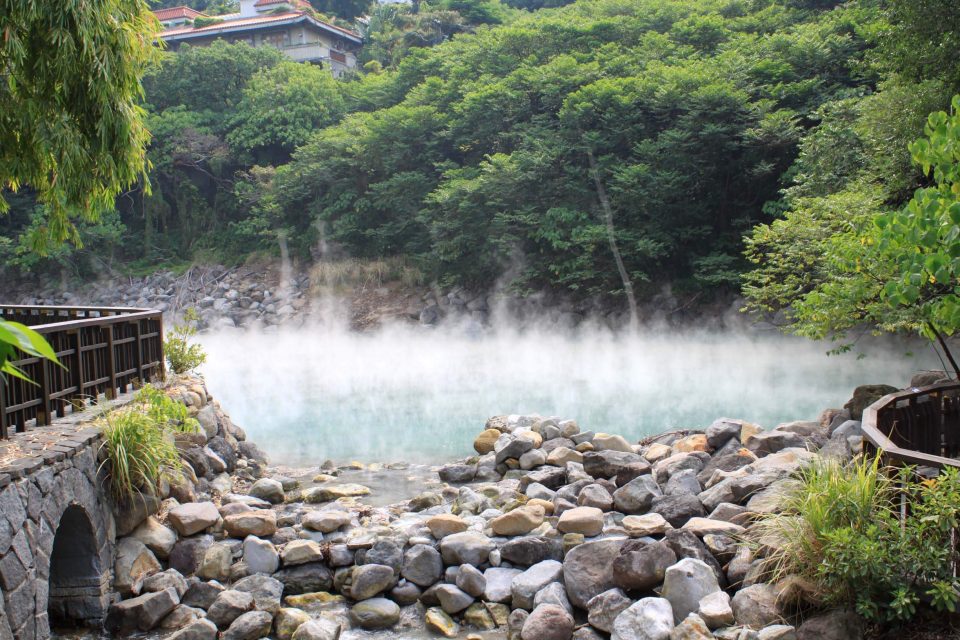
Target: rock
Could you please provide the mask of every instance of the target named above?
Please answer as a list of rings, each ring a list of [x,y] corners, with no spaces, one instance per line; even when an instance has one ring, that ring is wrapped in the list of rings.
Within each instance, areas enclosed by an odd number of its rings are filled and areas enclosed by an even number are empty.
[[[878,384],[880,385],[862,385],[855,388],[852,398],[844,405],[845,409],[849,410],[850,418],[854,420],[862,420],[863,410],[884,396],[898,391],[898,389],[889,385]]]
[[[483,576],[484,576],[485,586],[482,599],[488,602],[507,603],[511,601],[512,597],[512,580],[523,572],[521,570],[512,568],[491,567],[485,570]]]
[[[671,447],[662,443],[654,443],[648,446],[643,456],[649,463],[655,463],[670,456],[672,452]]]
[[[640,475],[618,489],[613,494],[615,509],[625,514],[645,513],[649,510],[654,498],[661,496],[662,492],[654,479],[649,475]]]
[[[805,441],[802,435],[786,431],[772,430],[765,432],[759,433],[750,438],[746,445],[747,449],[759,456],[778,452],[786,448],[801,448],[805,446]]]
[[[568,462],[583,463],[583,454],[580,452],[565,446],[559,446],[550,451],[546,460],[546,464],[560,467],[564,467]]]
[[[723,572],[719,564],[701,540],[696,536],[688,531],[672,530],[666,533],[663,540],[674,552],[679,559],[693,558],[703,562],[712,568],[720,584],[723,585]]]
[[[582,543],[568,552],[563,560],[563,577],[569,599],[574,606],[584,609],[591,598],[616,586],[613,575],[612,565],[627,538],[608,538]]]
[[[489,554],[496,546],[491,540],[481,533],[470,531],[448,535],[441,540],[440,549],[444,562],[449,565],[471,564],[478,567],[487,562]]]
[[[278,640],[290,640],[299,627],[303,624],[311,620],[311,616],[301,609],[289,607],[279,609],[274,619],[274,632]]]
[[[737,623],[755,629],[759,629],[770,624],[775,623],[781,619],[779,608],[777,604],[777,591],[771,584],[761,583],[746,587],[736,592],[732,599],[731,605]]]
[[[257,609],[274,613],[279,610],[284,587],[281,581],[273,577],[261,575],[251,575],[236,581],[233,586],[234,590],[250,594],[254,599],[254,604]]]
[[[471,604],[463,614],[463,622],[470,627],[482,630],[493,630],[500,626],[505,625],[510,612],[509,607],[503,604],[489,603],[477,603]]]
[[[319,503],[332,501],[346,497],[358,497],[370,494],[370,489],[363,485],[349,483],[351,484],[335,484],[322,486],[311,489],[304,494],[304,501],[311,503]]]
[[[623,518],[622,525],[630,537],[640,537],[656,535],[661,535],[673,528],[659,513],[649,513],[644,515],[629,515]]]
[[[191,536],[204,530],[220,522],[220,514],[214,502],[196,502],[176,506],[168,512],[167,519],[177,532],[183,536]]]
[[[583,453],[583,466],[586,473],[595,478],[610,478],[616,476],[621,469],[630,464],[641,461],[641,457],[634,453],[607,450],[605,451],[591,451]]]
[[[199,619],[205,616],[205,612],[199,609],[179,604],[166,616],[163,619],[158,626],[159,629],[169,631],[181,629],[189,625]]]
[[[502,559],[513,564],[523,566],[530,566],[549,559],[558,560],[563,560],[563,550],[559,540],[537,536],[527,536],[519,538],[515,538],[503,544],[499,550]]]
[[[341,623],[323,617],[314,619],[308,621],[299,627],[294,633],[291,640],[338,640],[341,633]]]
[[[188,606],[195,607],[206,610],[212,605],[216,598],[225,588],[220,583],[212,581],[208,582],[196,581],[189,584],[187,590],[181,599],[181,603]]]
[[[274,545],[270,542],[251,535],[245,538],[243,544],[243,558],[247,565],[249,572],[255,574],[273,574],[279,567],[280,560],[279,555]]]
[[[614,621],[619,614],[631,605],[633,601],[619,588],[615,588],[603,592],[594,597],[587,603],[588,617],[589,624],[596,628],[608,633],[612,630]]]
[[[225,590],[219,594],[207,612],[207,617],[221,629],[226,629],[237,618],[242,614],[252,610],[254,606],[254,599],[251,594],[235,590]]]
[[[708,444],[707,435],[697,433],[681,438],[675,442],[672,446],[673,451],[680,453],[703,452],[713,449]]]
[[[174,546],[177,541],[177,535],[174,531],[160,523],[158,519],[154,516],[149,516],[132,532],[131,536],[141,542],[158,558],[163,559],[167,559]]]
[[[612,451],[628,453],[634,453],[632,445],[626,439],[619,435],[602,433],[596,433],[592,439],[592,443],[596,451],[600,452],[605,451]]]
[[[114,567],[114,588],[122,594],[128,595],[134,591],[134,587],[138,587],[141,580],[152,573],[160,571],[161,566],[151,551],[140,541],[131,537],[119,539],[116,549],[116,557]]]
[[[430,545],[418,544],[407,550],[405,554],[400,574],[406,579],[413,583],[422,587],[428,587],[439,580],[443,570],[443,564],[440,553]]]
[[[666,570],[661,596],[670,602],[674,612],[675,622],[679,623],[691,613],[697,613],[702,598],[720,590],[717,578],[712,567],[702,561],[691,558],[684,558]]]
[[[771,625],[764,628],[757,634],[759,640],[797,640],[796,628],[790,625],[778,624],[780,625]]]
[[[426,524],[434,538],[440,540],[449,535],[457,533],[462,533],[468,529],[468,525],[461,517],[451,514],[440,514],[429,518],[426,522]]]
[[[331,533],[351,523],[352,516],[350,512],[333,509],[326,509],[324,510],[307,512],[301,519],[301,523],[303,527],[313,531],[318,531],[324,533]]]
[[[323,553],[319,544],[311,540],[295,540],[286,544],[282,551],[281,556],[284,566],[290,566],[314,562],[320,562],[323,558]]]
[[[281,569],[273,575],[284,584],[284,595],[290,595],[329,591],[333,585],[333,578],[328,568],[320,563],[313,563]]]
[[[223,634],[221,640],[256,640],[267,636],[271,629],[273,620],[271,614],[264,611],[250,611],[241,615],[234,620]]]
[[[216,625],[206,618],[201,618],[191,623],[182,629],[168,636],[168,640],[216,640],[218,631]]]
[[[178,596],[178,600],[181,599],[187,590],[187,585],[186,581],[181,574],[174,569],[168,569],[168,570],[150,575],[143,580],[141,592],[157,592],[162,591],[168,588],[174,588]]]
[[[719,520],[714,520],[701,517],[692,517],[680,529],[689,531],[700,537],[710,534],[740,535],[745,532],[745,528],[735,524]]]
[[[796,632],[797,640],[862,640],[864,636],[864,627],[862,619],[853,611],[841,609],[837,609],[826,613],[808,618],[799,627]]]
[[[604,486],[597,484],[591,484],[583,488],[578,496],[577,505],[597,508],[603,511],[608,511],[612,509],[614,502],[611,494]]]
[[[519,460],[520,468],[524,470],[530,470],[543,465],[546,464],[547,458],[547,453],[541,449],[532,449],[521,456]]]
[[[667,495],[654,498],[649,509],[660,514],[669,524],[675,528],[681,527],[690,519],[694,517],[702,517],[706,515],[704,506],[696,495],[689,494]]]
[[[566,594],[564,585],[560,582],[553,582],[546,586],[538,592],[534,598],[533,608],[535,609],[542,604],[552,604],[560,606],[573,616],[574,609]]]
[[[443,499],[439,494],[434,492],[425,492],[413,498],[407,503],[411,511],[416,512],[423,511],[432,507],[442,505]]]
[[[137,629],[141,631],[148,631],[152,629],[179,604],[179,596],[172,587],[162,591],[147,593],[131,599],[121,601],[111,605],[104,621],[104,627],[107,631],[121,633],[129,633]]]
[[[523,625],[529,616],[529,612],[521,609],[517,609],[510,612],[507,623],[507,640],[519,640]]]
[[[507,433],[503,433],[498,438],[494,447],[496,463],[500,464],[511,458],[515,459],[519,459],[522,454],[534,448],[534,442],[530,439]]]
[[[693,469],[687,469],[672,475],[666,484],[663,489],[664,494],[669,495],[691,494],[694,495],[698,494],[702,491],[702,487],[697,479],[697,472]]]
[[[438,473],[439,477],[443,482],[452,483],[465,483],[473,481],[477,472],[477,464],[449,464],[441,467]]]
[[[248,494],[274,504],[278,504],[283,502],[285,497],[283,487],[279,481],[269,478],[261,478],[252,485]]]
[[[437,598],[444,611],[451,614],[459,613],[464,610],[474,602],[474,598],[460,589],[456,586],[452,584],[442,584],[436,587],[435,592]]]
[[[482,572],[470,565],[461,565],[457,574],[456,581],[456,586],[466,593],[476,598],[482,597],[485,591],[486,585],[485,579]]]
[[[146,518],[157,513],[160,507],[160,499],[150,494],[142,494],[122,508],[114,507],[113,511],[117,537],[126,536],[139,526]]]
[[[478,454],[483,455],[493,452],[495,448],[495,443],[501,435],[500,431],[496,429],[486,429],[478,435],[473,444],[474,449]]]
[[[563,512],[560,517],[557,526],[558,531],[565,533],[579,533],[591,537],[599,535],[603,529],[603,513],[600,509],[593,507],[583,506],[573,508]]]
[[[710,449],[715,450],[719,449],[729,442],[733,438],[739,438],[741,430],[742,421],[738,420],[732,420],[725,418],[720,418],[712,423],[706,430],[705,434],[708,445]]]
[[[230,537],[244,538],[249,535],[260,537],[265,537],[273,535],[277,529],[276,513],[271,510],[256,510],[227,516],[223,521],[224,529]]]
[[[614,582],[620,588],[631,591],[648,591],[658,586],[663,582],[667,569],[677,563],[677,557],[673,550],[664,542],[653,542],[641,539],[627,541],[622,545],[618,555],[614,558],[612,567]]]
[[[538,506],[524,506],[512,510],[494,519],[489,523],[495,535],[508,536],[516,536],[528,533],[543,523],[545,513],[543,508]]]
[[[522,627],[521,640],[570,640],[573,632],[574,621],[570,614],[562,607],[554,604],[541,604],[534,609],[530,616],[528,616]]]
[[[357,601],[369,599],[391,588],[396,582],[393,569],[389,566],[376,564],[355,565],[352,574],[352,580],[349,592],[350,597]]]
[[[673,629],[670,636],[670,640],[712,640],[715,638],[705,623],[696,613],[691,613]]]
[[[225,581],[230,577],[231,567],[233,560],[232,553],[230,547],[222,543],[216,543],[207,548],[197,573],[200,578],[211,580]]]
[[[456,638],[460,631],[460,627],[442,608],[436,607],[431,607],[425,612],[424,619],[425,625],[428,630],[448,638]]]
[[[700,600],[697,613],[704,622],[710,629],[714,629],[733,625],[735,621],[733,611],[730,604],[731,600],[730,596],[724,591],[717,591],[706,595]]]
[[[640,600],[626,609],[615,619],[611,633],[611,640],[668,640],[674,627],[673,612],[670,603],[666,599],[649,597]]]
[[[554,560],[546,560],[532,566],[514,578],[511,585],[512,607],[528,610],[532,610],[536,593],[552,582],[560,581],[564,574],[564,564]]]

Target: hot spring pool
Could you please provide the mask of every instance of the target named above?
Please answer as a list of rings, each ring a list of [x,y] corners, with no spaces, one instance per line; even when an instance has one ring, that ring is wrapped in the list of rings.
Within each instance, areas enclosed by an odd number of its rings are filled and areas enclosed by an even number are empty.
[[[222,331],[202,337],[210,358],[202,371],[212,392],[236,422],[279,464],[310,466],[331,458],[336,461],[439,463],[472,453],[472,441],[490,415],[531,412],[576,419],[583,429],[620,433],[633,439],[672,428],[702,428],[720,416],[742,418],[769,427],[783,421],[815,418],[823,408],[842,406],[856,385],[870,383],[907,384],[913,372],[941,366],[926,346],[910,357],[903,345],[872,345],[865,360],[853,354],[826,356],[827,345],[770,333],[647,333],[621,337],[602,330],[575,333],[497,331],[481,334],[401,326],[364,334],[328,327],[275,332]]]

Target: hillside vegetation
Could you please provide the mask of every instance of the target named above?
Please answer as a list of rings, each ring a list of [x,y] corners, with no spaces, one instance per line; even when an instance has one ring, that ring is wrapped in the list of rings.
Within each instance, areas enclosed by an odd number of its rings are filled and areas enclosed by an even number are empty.
[[[832,2],[821,0],[581,0],[564,7],[525,12],[495,1],[463,2],[376,9],[367,26],[366,69],[351,80],[334,81],[324,69],[285,61],[276,51],[224,44],[172,53],[144,81],[152,143],[149,194],[142,186],[118,198],[116,212],[80,228],[85,250],[65,246],[44,259],[24,250],[25,237],[44,220],[28,196],[17,196],[12,215],[0,222],[0,261],[9,270],[65,266],[78,272],[131,263],[141,269],[187,258],[238,261],[253,252],[276,252],[279,239],[303,258],[315,253],[321,239],[338,254],[361,258],[405,256],[439,284],[485,288],[497,283],[622,304],[624,284],[610,246],[615,240],[628,278],[642,299],[667,284],[688,295],[734,293],[745,267],[743,236],[788,211],[835,206],[844,210],[873,211],[903,203],[923,177],[910,161],[907,144],[921,135],[927,113],[947,107],[958,78],[954,60],[922,60],[924,43],[935,58],[959,13],[947,2]],[[750,240],[751,258],[762,253],[767,230]],[[423,32],[424,15],[433,15],[440,34]],[[786,264],[782,280],[794,277],[794,264]],[[599,194],[609,198],[608,219]]]

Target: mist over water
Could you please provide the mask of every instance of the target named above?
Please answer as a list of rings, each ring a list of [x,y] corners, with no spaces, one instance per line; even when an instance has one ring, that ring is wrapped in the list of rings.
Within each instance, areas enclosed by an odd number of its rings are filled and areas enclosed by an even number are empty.
[[[576,419],[583,429],[619,433],[633,439],[674,428],[703,428],[718,417],[742,418],[769,427],[786,420],[815,419],[823,408],[842,406],[856,385],[874,382],[905,386],[914,372],[941,366],[931,351],[922,345],[912,357],[903,344],[871,345],[868,358],[858,360],[855,354],[825,356],[828,345],[768,332],[705,332],[649,331],[627,336],[600,329],[573,332],[500,330],[485,332],[398,326],[361,334],[331,325],[271,332],[228,330],[202,336],[210,357],[203,370],[211,391],[250,438],[267,451],[273,464],[318,465],[326,459],[338,461],[439,463],[472,453],[472,441],[490,415],[536,413]]]

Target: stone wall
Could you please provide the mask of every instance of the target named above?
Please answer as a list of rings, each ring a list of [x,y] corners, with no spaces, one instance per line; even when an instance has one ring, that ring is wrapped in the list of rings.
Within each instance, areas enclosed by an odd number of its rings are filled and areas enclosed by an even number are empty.
[[[109,604],[112,560],[115,535],[110,506],[99,491],[97,451],[103,438],[97,429],[78,429],[76,425],[46,428],[32,432],[28,442],[4,442],[4,448],[18,447],[28,453],[0,467],[0,584],[3,594],[3,606],[0,610],[0,640],[15,638],[19,640],[46,639],[50,634],[50,613],[79,622],[97,622],[103,617]]]

